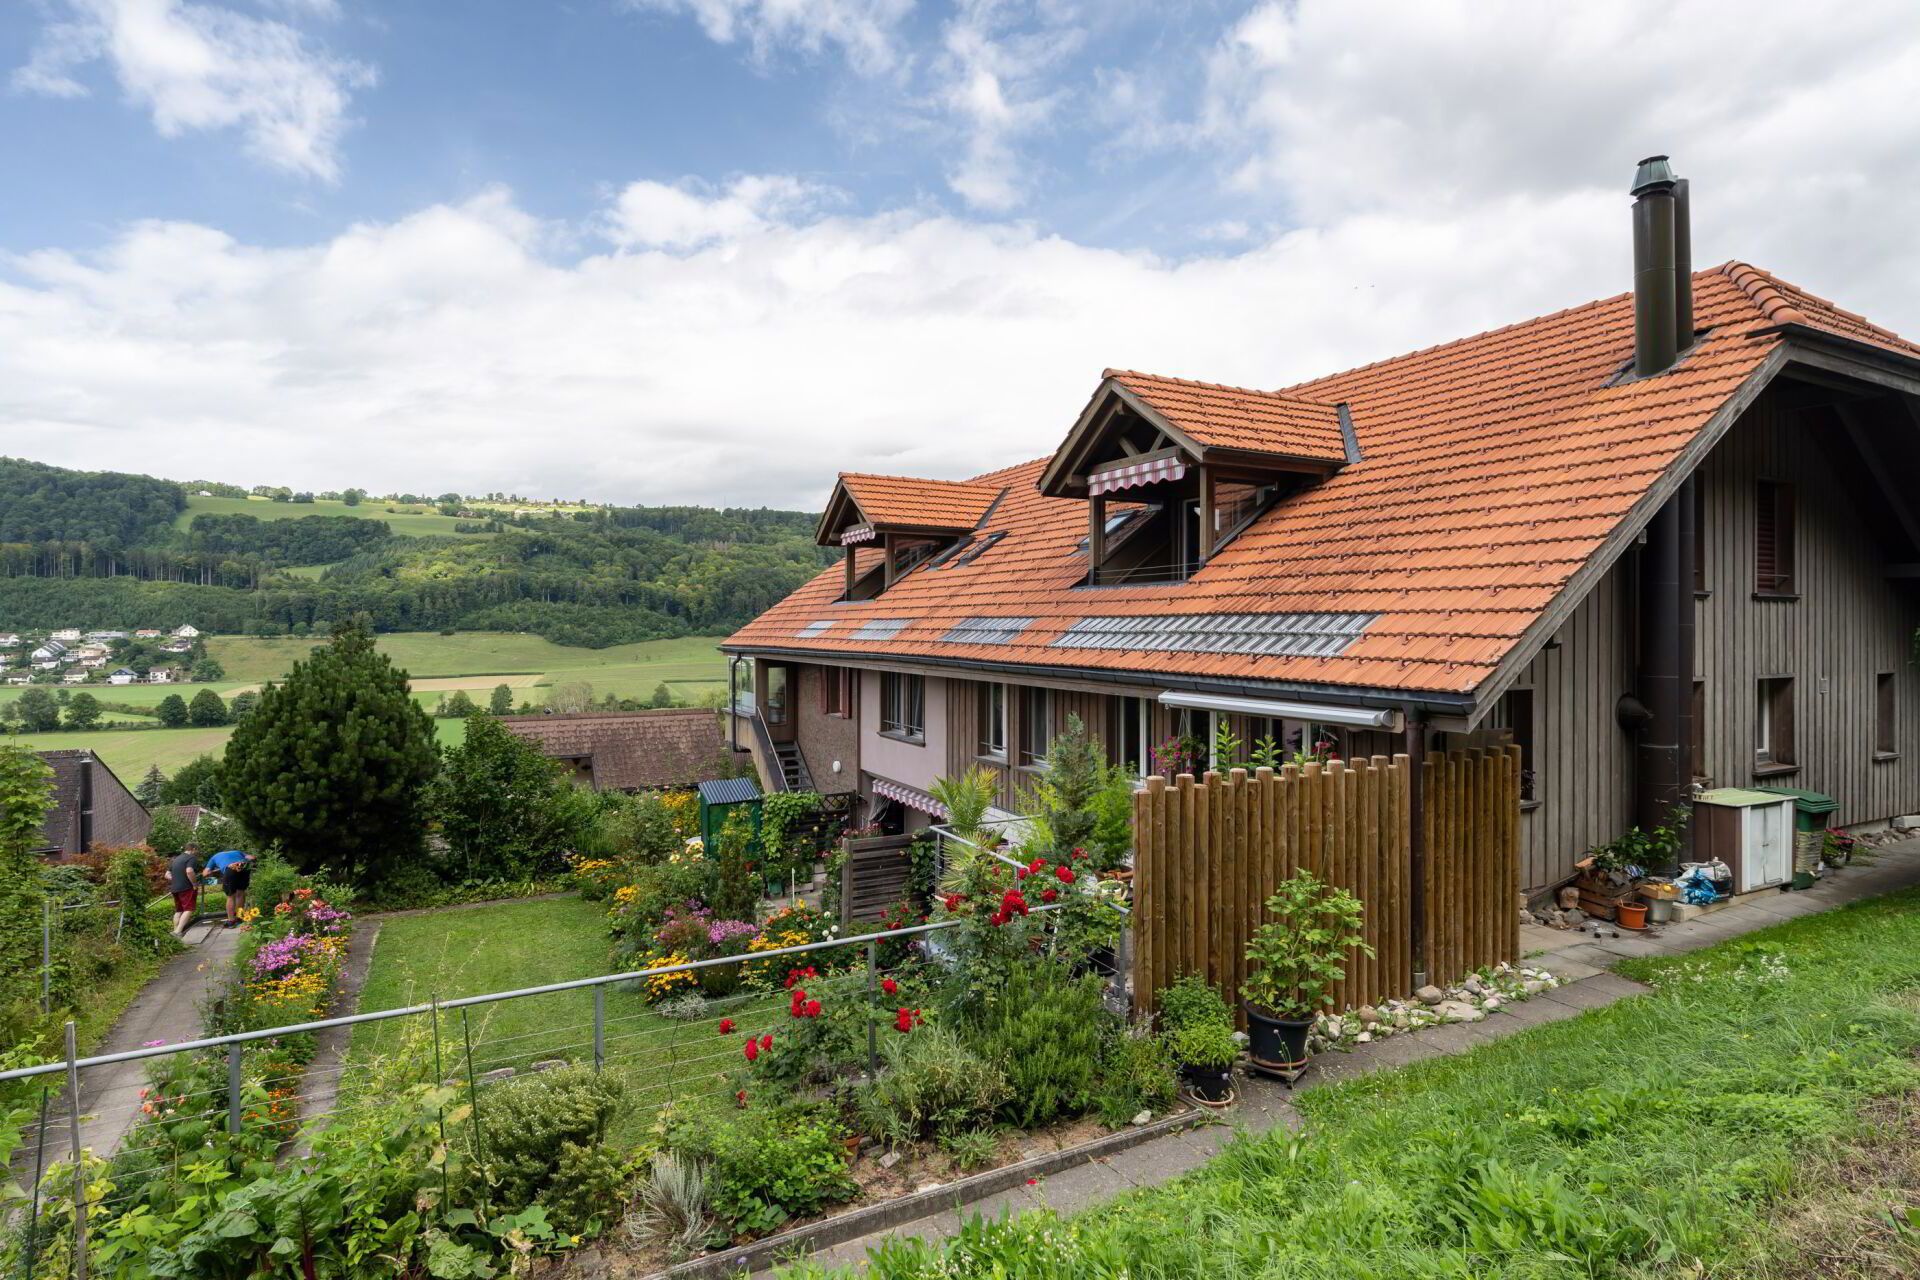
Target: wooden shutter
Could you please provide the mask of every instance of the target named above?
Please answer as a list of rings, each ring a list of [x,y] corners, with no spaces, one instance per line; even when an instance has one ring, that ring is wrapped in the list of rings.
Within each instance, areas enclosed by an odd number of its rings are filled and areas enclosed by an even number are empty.
[[[1780,482],[1760,481],[1757,488],[1755,526],[1756,590],[1763,593],[1788,594],[1793,591],[1794,563],[1794,495],[1792,486]]]

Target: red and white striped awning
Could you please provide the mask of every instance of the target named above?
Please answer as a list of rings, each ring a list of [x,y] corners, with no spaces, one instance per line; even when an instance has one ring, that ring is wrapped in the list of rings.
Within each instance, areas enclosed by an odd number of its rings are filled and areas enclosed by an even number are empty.
[[[1182,457],[1164,457],[1149,461],[1092,474],[1089,478],[1088,489],[1090,495],[1096,495],[1157,482],[1182,479],[1188,462]]]
[[[878,535],[875,528],[870,524],[862,524],[847,529],[841,535],[840,542],[844,546],[871,541]]]
[[[876,794],[944,821],[949,816],[946,807],[925,792],[875,775],[872,782],[872,789]]]

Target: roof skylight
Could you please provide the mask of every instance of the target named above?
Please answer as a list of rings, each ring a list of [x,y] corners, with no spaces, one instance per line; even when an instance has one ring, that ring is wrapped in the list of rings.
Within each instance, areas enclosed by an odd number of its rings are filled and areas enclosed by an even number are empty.
[[[852,638],[856,640],[886,640],[894,638],[898,633],[913,622],[913,618],[876,618],[867,620],[853,633]]]
[[[1104,650],[1203,653],[1261,656],[1339,656],[1379,615],[1366,613],[1281,613],[1277,614],[1208,614],[1086,617],[1079,620],[1053,643],[1053,647]]]
[[[984,616],[964,619],[941,637],[943,642],[997,645],[1010,643],[1035,620],[1030,617],[1005,617]]]

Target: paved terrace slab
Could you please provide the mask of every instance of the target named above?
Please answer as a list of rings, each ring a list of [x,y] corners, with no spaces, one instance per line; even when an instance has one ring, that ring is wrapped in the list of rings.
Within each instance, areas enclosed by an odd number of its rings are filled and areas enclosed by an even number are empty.
[[[1295,1089],[1302,1091],[1434,1057],[1463,1053],[1536,1025],[1567,1019],[1651,989],[1607,971],[1622,959],[1686,953],[1795,918],[1920,884],[1920,839],[1878,848],[1866,864],[1849,867],[1803,891],[1760,894],[1689,921],[1636,933],[1621,929],[1618,939],[1533,927],[1522,931],[1528,962],[1559,975],[1566,984],[1501,1008],[1481,1022],[1442,1025],[1318,1057]],[[1161,1185],[1203,1165],[1240,1131],[1259,1134],[1280,1126],[1298,1130],[1303,1122],[1285,1086],[1261,1078],[1240,1076],[1236,1105],[1216,1124],[1163,1137],[1102,1160],[1089,1162],[1022,1187],[842,1244],[815,1256],[823,1265],[864,1267],[868,1250],[891,1238],[941,1239],[956,1234],[965,1220],[1047,1207],[1066,1213],[1089,1209],[1124,1191]]]

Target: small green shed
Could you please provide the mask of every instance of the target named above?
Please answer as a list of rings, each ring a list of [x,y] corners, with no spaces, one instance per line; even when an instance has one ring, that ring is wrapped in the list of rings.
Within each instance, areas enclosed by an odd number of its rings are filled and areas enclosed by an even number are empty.
[[[703,845],[709,852],[717,848],[717,838],[723,826],[740,806],[746,806],[751,821],[756,845],[761,830],[763,795],[752,778],[732,778],[700,782],[697,787],[699,798],[699,827]]]

